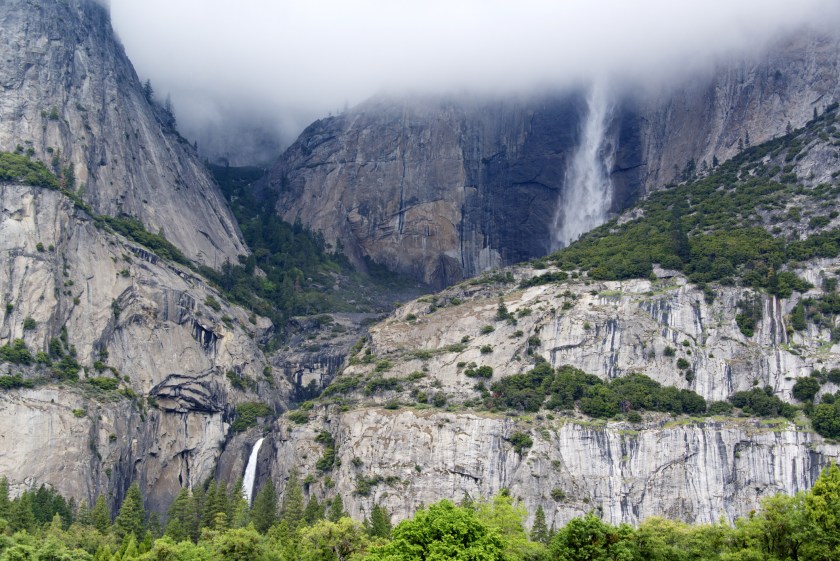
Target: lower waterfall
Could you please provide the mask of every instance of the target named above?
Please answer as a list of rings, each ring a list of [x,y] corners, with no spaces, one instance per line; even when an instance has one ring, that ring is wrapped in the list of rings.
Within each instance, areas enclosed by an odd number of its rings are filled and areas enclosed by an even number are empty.
[[[253,497],[253,489],[255,481],[257,461],[259,451],[264,440],[264,438],[260,438],[255,443],[251,452],[245,471],[243,485],[243,495],[250,507]]]

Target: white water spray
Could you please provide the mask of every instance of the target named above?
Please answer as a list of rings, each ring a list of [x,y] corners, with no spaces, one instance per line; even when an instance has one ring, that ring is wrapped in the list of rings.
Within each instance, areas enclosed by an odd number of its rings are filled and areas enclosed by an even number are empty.
[[[602,82],[595,82],[587,97],[588,112],[581,135],[581,141],[567,168],[564,193],[560,198],[555,213],[552,246],[552,250],[567,246],[583,234],[605,222],[611,203],[612,192],[609,171],[612,167],[614,152],[604,139],[613,114],[613,105],[608,95],[606,85]]]
[[[253,489],[255,481],[258,453],[265,438],[260,438],[255,443],[251,452],[245,471],[243,485],[243,495],[250,507],[252,502],[253,494]]]

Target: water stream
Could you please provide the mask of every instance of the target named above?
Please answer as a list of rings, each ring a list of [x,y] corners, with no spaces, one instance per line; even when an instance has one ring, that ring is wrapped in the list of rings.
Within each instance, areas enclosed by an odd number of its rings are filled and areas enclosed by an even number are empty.
[[[605,222],[611,205],[612,189],[609,172],[612,167],[614,154],[612,148],[606,140],[606,133],[610,123],[614,107],[608,93],[606,84],[602,81],[593,84],[587,96],[588,111],[581,133],[581,140],[567,167],[564,192],[560,198],[555,212],[552,245],[552,250],[567,246],[583,234]]]
[[[265,438],[260,438],[255,443],[252,449],[245,471],[243,485],[243,494],[248,503],[250,507],[253,497],[253,489],[255,481],[258,453]]]

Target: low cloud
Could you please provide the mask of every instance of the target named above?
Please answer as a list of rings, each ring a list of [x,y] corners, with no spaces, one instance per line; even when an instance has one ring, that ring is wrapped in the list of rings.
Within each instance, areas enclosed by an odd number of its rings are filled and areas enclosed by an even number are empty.
[[[759,50],[775,37],[806,25],[835,27],[840,19],[840,3],[832,0],[695,0],[682,2],[671,0],[591,0],[584,2],[537,0],[425,0],[419,3],[406,0],[309,0],[305,2],[254,0],[111,0],[112,21],[141,77],[150,78],[160,94],[170,93],[183,133],[213,147],[214,155],[241,150],[241,137],[255,132],[288,144],[311,120],[353,105],[375,94],[472,92],[497,95],[522,94],[545,88],[556,88],[608,74],[652,80],[705,68],[721,57],[742,56]],[[250,154],[239,159],[264,159],[266,155]]]

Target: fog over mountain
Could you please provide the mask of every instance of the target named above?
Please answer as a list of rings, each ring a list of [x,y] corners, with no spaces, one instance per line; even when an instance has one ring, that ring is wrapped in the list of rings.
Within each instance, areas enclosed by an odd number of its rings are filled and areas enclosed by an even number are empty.
[[[525,0],[515,3],[492,0],[397,2],[382,0],[289,2],[201,0],[111,0],[113,23],[140,75],[151,80],[160,98],[171,95],[181,131],[211,156],[230,155],[235,160],[267,161],[314,119],[343,110],[374,94],[439,93],[521,94],[561,87],[602,75],[621,76],[649,84],[706,68],[723,57],[743,56],[756,51],[778,36],[806,25],[830,28],[840,15],[840,5],[830,0],[763,0],[687,2],[648,0],[631,3],[609,0],[580,3]]]

